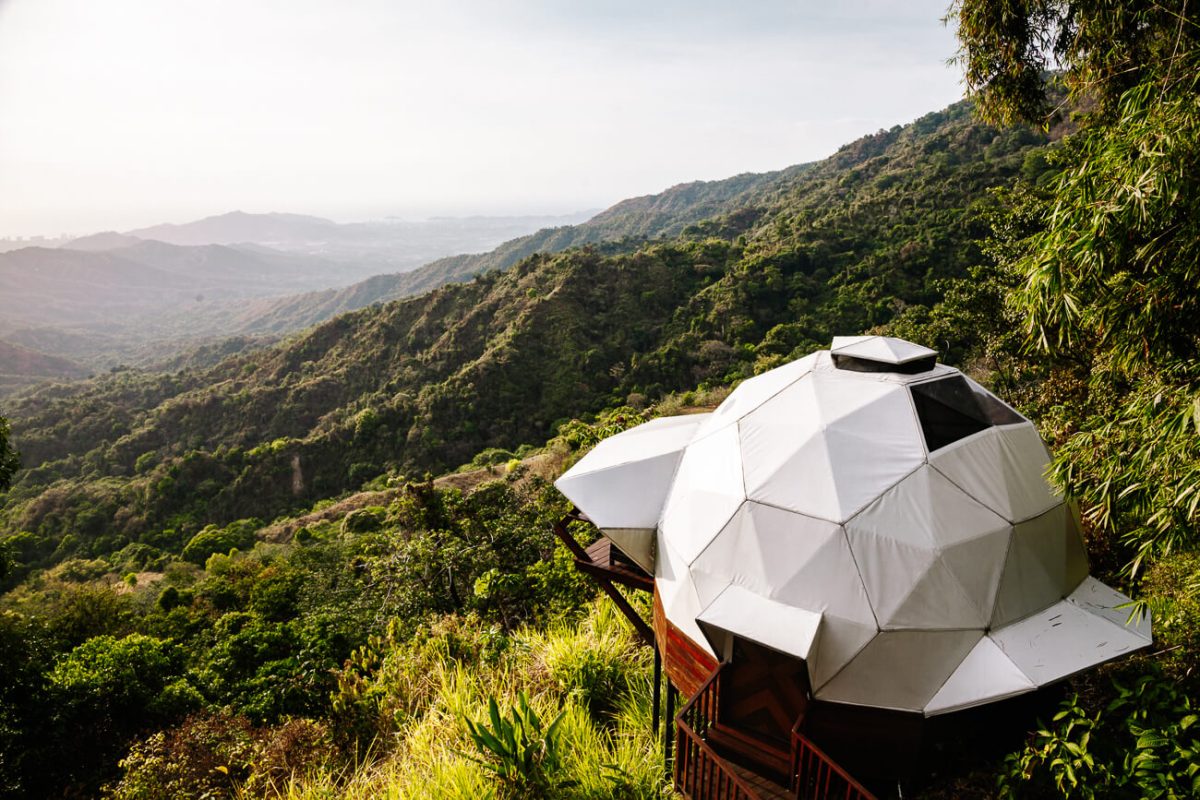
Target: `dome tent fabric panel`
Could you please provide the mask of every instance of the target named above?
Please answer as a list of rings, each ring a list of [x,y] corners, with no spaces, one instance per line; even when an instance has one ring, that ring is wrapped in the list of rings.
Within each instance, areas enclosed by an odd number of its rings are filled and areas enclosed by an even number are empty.
[[[1035,518],[1016,525],[1000,582],[991,623],[992,627],[1000,627],[1033,613],[1067,596],[1078,584],[1078,571],[1074,563],[1082,546],[1067,505],[1062,504]]]
[[[924,712],[927,716],[960,710],[1029,692],[1037,688],[1036,684],[1018,668],[990,638],[984,637],[975,646],[924,708]]]
[[[672,488],[659,523],[659,529],[671,542],[686,564],[690,564],[708,545],[734,514],[745,498],[741,456],[736,427],[729,427],[692,442],[680,461]]]
[[[1037,516],[1063,502],[1043,476],[1049,464],[1049,454],[1032,422],[1000,428],[990,428],[930,454],[929,463],[968,494],[1010,522],[1020,522]]]
[[[821,353],[815,353],[743,381],[732,392],[696,431],[694,438],[698,439],[736,423],[740,419],[789,386],[807,375],[817,364]]]
[[[978,630],[927,631],[923,630],[880,632],[845,668],[814,694],[817,699],[920,713],[984,634]]]
[[[1005,520],[970,498],[936,471],[924,466],[887,491],[846,524],[847,537],[879,623],[882,629],[915,628],[985,628],[990,620],[994,595],[1011,528]]]
[[[987,627],[990,623],[1007,553],[1011,545],[1012,529],[1007,529],[944,549],[941,554],[942,561],[963,587],[973,587],[968,593],[974,606],[972,612],[977,623],[974,627]]]
[[[701,604],[707,607],[732,585],[779,604],[823,615],[818,640],[808,664],[810,684],[815,687],[828,680],[857,654],[877,632],[877,625],[842,528],[830,522],[747,501],[707,548],[692,563],[690,569]],[[750,615],[742,622],[753,625]]]
[[[868,379],[850,379],[814,372],[748,414],[739,424],[746,477],[747,494],[752,500],[841,523],[925,461],[911,406],[901,386]]]
[[[809,657],[822,620],[821,614],[774,601],[738,586],[729,586],[701,612],[697,620],[702,629],[710,627],[757,643],[803,660]]]
[[[874,627],[875,621],[842,528],[827,521],[748,501],[691,566],[702,604],[712,602],[727,585],[739,586],[766,598],[814,612],[833,615]]]
[[[601,529],[655,529],[681,455],[697,428],[709,415],[705,414],[658,418],[603,440],[557,480],[554,485]]]
[[[695,620],[703,610],[685,560],[666,541],[660,532],[657,543],[655,590],[661,600],[665,616],[685,635],[709,654],[719,658]]]
[[[825,613],[808,666],[810,684],[814,690],[821,688],[831,680],[859,655],[878,634],[878,629],[874,622],[868,624]]]

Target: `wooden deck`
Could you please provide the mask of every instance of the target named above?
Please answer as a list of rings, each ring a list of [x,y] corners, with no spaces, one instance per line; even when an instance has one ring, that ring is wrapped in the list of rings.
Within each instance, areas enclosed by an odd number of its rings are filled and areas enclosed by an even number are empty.
[[[614,582],[629,586],[633,588],[649,592],[653,591],[653,578],[640,567],[625,556],[607,537],[602,536],[585,550],[588,560],[578,560],[579,570],[595,575],[599,570],[603,576]]]

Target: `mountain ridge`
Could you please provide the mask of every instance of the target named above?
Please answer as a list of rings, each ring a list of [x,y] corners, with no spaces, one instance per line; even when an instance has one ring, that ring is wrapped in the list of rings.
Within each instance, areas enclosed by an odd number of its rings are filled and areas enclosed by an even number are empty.
[[[21,397],[11,410],[14,437],[28,466],[8,496],[0,529],[33,531],[58,541],[88,508],[89,533],[71,541],[80,554],[105,537],[153,538],[168,528],[179,535],[249,515],[270,517],[354,487],[385,470],[440,470],[466,461],[481,450],[542,441],[564,420],[623,403],[645,403],[673,391],[729,383],[827,344],[832,335],[867,330],[931,307],[947,279],[961,278],[976,261],[989,189],[1007,184],[1036,164],[1048,137],[1027,129],[998,130],[974,121],[962,103],[903,127],[864,137],[782,181],[753,186],[757,203],[683,226],[679,237],[640,243],[593,244],[529,256],[514,265],[412,297],[345,313],[267,349],[236,355],[204,369],[158,375],[127,371],[77,387],[59,387]]]

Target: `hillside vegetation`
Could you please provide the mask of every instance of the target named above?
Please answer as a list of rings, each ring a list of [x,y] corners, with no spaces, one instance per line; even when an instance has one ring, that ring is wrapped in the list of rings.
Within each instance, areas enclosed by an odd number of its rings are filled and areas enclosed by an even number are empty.
[[[867,329],[938,301],[941,281],[961,276],[979,256],[975,239],[984,229],[989,189],[1043,168],[1045,137],[1023,128],[997,130],[975,122],[966,104],[852,143],[823,163],[786,173],[755,189],[759,205],[686,227],[677,238],[611,254],[591,247],[529,257],[512,267],[418,297],[343,315],[276,347],[229,359],[209,369],[154,376],[127,371],[81,387],[47,389],[11,406],[14,434],[26,467],[4,505],[4,527],[37,537],[40,564],[115,549],[137,540],[178,548],[204,525],[281,514],[351,488],[389,469],[418,474],[456,466],[487,447],[511,450],[544,440],[564,418],[618,404],[651,402],[671,391],[727,383],[827,344],[834,334]]]
[[[1196,12],[1181,4],[1084,2],[1027,6],[964,0],[953,8],[973,100],[851,143],[826,161],[775,175],[659,240],[604,242],[518,258],[511,266],[427,294],[345,314],[271,347],[159,376],[125,369],[80,385],[46,387],[11,405],[12,433],[0,419],[0,487],[6,487],[0,541],[0,794],[16,797],[196,798],[661,798],[672,794],[649,723],[647,657],[549,532],[567,505],[549,481],[600,440],[656,415],[714,406],[737,381],[827,344],[832,334],[876,330],[930,344],[1036,421],[1055,452],[1050,478],[1080,504],[1093,574],[1136,598],[1130,613],[1153,612],[1156,647],[1063,682],[1063,701],[1003,751],[937,741],[930,768],[898,787],[906,798],[1186,798],[1200,795],[1200,279],[1199,111]],[[1051,55],[1065,71],[1046,84]],[[1085,109],[1064,123],[1061,108]]]
[[[744,174],[724,180],[681,184],[659,194],[627,199],[579,224],[547,228],[508,241],[490,251],[444,257],[405,274],[379,274],[346,288],[321,291],[266,302],[250,303],[231,314],[227,329],[250,333],[266,332],[283,333],[314,325],[331,317],[377,303],[417,295],[450,283],[465,281],[484,272],[505,269],[532,255],[554,253],[588,244],[602,246],[606,252],[630,252],[648,240],[675,237],[691,224],[726,215],[745,220],[754,216],[761,196],[807,170],[812,165],[799,165],[777,172]]]

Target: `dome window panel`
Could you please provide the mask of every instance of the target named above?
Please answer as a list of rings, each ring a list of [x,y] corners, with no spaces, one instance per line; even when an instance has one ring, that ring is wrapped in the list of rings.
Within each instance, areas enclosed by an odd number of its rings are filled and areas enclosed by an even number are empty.
[[[1019,414],[990,394],[977,388],[961,374],[917,384],[911,387],[912,396],[928,450],[932,452],[993,426],[1019,423],[1025,421]]]

